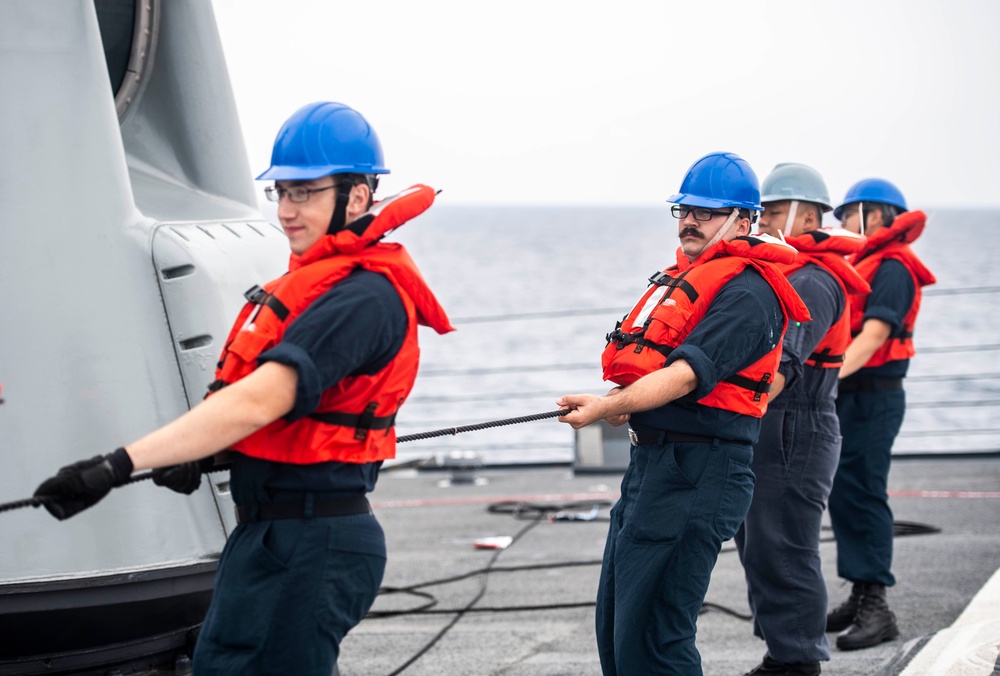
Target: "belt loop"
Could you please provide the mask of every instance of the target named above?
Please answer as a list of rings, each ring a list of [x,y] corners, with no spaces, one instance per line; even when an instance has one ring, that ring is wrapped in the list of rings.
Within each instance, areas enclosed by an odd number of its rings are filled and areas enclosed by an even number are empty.
[[[711,452],[715,452],[719,450],[721,442],[721,438],[716,437],[712,439]]]
[[[309,492],[310,493],[305,493],[303,503],[303,519],[312,519],[314,516],[314,507],[315,497],[313,493]]]

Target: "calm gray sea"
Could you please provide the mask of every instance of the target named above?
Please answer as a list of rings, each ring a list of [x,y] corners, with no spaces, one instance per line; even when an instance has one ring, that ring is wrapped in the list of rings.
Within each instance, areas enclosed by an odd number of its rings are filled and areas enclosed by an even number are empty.
[[[388,238],[406,245],[459,330],[443,337],[421,328],[422,360],[416,388],[397,419],[401,435],[555,410],[558,395],[576,392],[604,393],[609,387],[601,380],[600,357],[606,334],[645,290],[647,276],[671,263],[676,247],[676,223],[667,208],[453,207],[438,205]],[[895,448],[896,453],[957,452],[1000,448],[1000,424],[995,421],[1000,403],[1000,322],[993,308],[1000,297],[1000,268],[994,264],[991,242],[1000,239],[1000,210],[927,209],[929,226],[914,248],[939,279],[927,289],[916,331],[917,353],[907,382],[908,412]],[[552,419],[400,444],[399,461],[456,450],[479,452],[487,463],[553,462],[573,460],[574,430]]]

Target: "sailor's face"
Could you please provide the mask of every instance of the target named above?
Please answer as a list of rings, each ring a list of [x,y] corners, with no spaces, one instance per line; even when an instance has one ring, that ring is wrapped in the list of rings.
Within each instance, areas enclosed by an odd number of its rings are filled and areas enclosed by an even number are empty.
[[[689,211],[684,217],[678,219],[678,234],[682,251],[691,261],[702,253],[706,246],[726,223],[730,212],[717,211],[710,220],[706,221],[695,220],[693,211]]]
[[[862,234],[861,203],[856,203],[845,206],[842,213],[842,220],[841,227],[854,233],[869,236],[882,227],[884,223],[881,211],[877,208],[871,209],[866,209],[864,213],[864,231]]]
[[[842,220],[841,225],[842,228],[856,234],[861,234],[861,224],[859,210],[859,204],[851,204],[844,207],[841,216]]]
[[[307,181],[276,181],[276,187],[286,191],[293,187],[299,187],[314,191],[309,193],[306,202],[293,202],[286,193],[279,201],[277,214],[284,232],[288,238],[290,248],[293,253],[301,255],[320,239],[328,230],[334,209],[336,190],[331,189],[321,190],[334,186],[335,182],[329,175],[318,179]]]
[[[791,206],[791,201],[765,202],[763,211],[758,222],[758,229],[760,233],[780,238],[784,235]],[[798,208],[796,214],[792,228],[788,235],[793,236],[801,235],[806,230],[807,213],[806,209]]]

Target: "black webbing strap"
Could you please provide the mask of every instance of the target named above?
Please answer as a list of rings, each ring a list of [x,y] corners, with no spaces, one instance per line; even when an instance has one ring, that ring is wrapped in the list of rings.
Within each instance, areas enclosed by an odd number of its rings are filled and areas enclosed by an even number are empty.
[[[660,286],[665,286],[672,289],[678,289],[684,292],[693,304],[700,296],[693,286],[684,278],[688,272],[681,273],[678,277],[672,277],[662,272],[657,271],[648,280],[653,284]],[[670,292],[668,292],[665,298],[670,296]]]
[[[276,297],[268,293],[256,284],[243,294],[249,302],[259,305],[265,306],[272,310],[281,322],[285,321],[290,313],[289,309]]]
[[[393,427],[396,414],[379,417],[374,414],[377,407],[376,402],[370,402],[361,414],[353,414],[338,412],[323,412],[309,414],[309,418],[321,423],[355,428],[355,440],[366,440],[369,430],[387,430]]]
[[[760,381],[756,381],[752,379],[736,374],[725,379],[723,381],[754,392],[753,402],[760,401],[763,395],[769,393],[771,389],[771,374],[765,373]]]
[[[814,352],[810,354],[806,361],[811,361],[818,364],[834,364],[839,365],[843,363],[844,359],[844,354],[834,355],[830,354],[830,348],[824,348],[824,350],[820,352]]]

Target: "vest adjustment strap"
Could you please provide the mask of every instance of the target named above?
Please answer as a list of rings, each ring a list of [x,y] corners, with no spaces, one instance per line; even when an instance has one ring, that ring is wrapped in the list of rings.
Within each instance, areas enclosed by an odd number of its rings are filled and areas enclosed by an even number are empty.
[[[387,430],[392,428],[394,424],[396,413],[388,416],[375,416],[377,402],[369,402],[361,414],[352,414],[332,411],[326,412],[312,413],[307,417],[321,423],[355,428],[355,439],[361,441],[366,440],[369,430]]]

